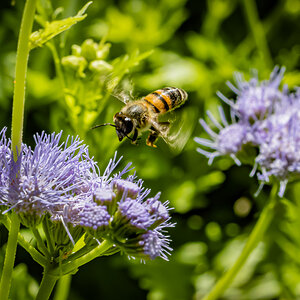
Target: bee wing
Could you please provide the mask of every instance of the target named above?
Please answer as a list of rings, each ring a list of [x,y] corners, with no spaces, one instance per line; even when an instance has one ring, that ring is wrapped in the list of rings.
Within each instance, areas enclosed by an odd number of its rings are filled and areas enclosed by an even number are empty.
[[[195,126],[197,117],[197,109],[194,107],[186,107],[181,109],[177,112],[170,112],[173,113],[168,120],[170,124],[169,126],[165,126],[163,122],[159,129],[161,137],[167,143],[171,150],[175,155],[179,154],[183,149],[191,135]]]
[[[133,93],[133,84],[132,80],[126,79],[122,80],[121,84],[118,78],[117,77],[112,79],[107,79],[106,85],[107,89],[111,95],[119,100],[125,104],[129,102],[134,100]]]

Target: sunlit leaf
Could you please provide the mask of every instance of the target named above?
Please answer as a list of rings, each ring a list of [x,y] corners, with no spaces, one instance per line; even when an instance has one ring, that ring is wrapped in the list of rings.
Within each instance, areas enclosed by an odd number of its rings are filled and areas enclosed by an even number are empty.
[[[92,4],[91,0],[79,11],[77,15],[73,17],[69,17],[62,20],[57,20],[50,22],[46,22],[45,27],[45,28],[39,30],[32,33],[30,37],[29,47],[32,49],[38,47],[40,47],[54,37],[59,34],[70,28],[70,27],[86,18],[87,14],[84,14],[88,6]]]

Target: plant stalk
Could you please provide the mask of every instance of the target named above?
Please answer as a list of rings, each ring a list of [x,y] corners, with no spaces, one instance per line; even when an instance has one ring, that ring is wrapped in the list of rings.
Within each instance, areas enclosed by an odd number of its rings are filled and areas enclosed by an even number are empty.
[[[263,237],[270,224],[273,219],[275,213],[275,209],[277,202],[277,198],[278,186],[279,185],[275,184],[272,189],[269,202],[264,208],[242,251],[240,255],[233,265],[219,280],[215,285],[211,291],[202,300],[214,300],[219,299],[230,285],[238,273],[245,263],[249,256],[256,247]]]
[[[57,276],[53,276],[48,270],[48,268],[45,268],[42,280],[38,293],[36,297],[36,300],[48,300],[50,296],[58,278]]]
[[[263,61],[267,67],[271,68],[273,64],[271,54],[268,45],[264,30],[264,28],[259,18],[257,8],[254,0],[243,0],[244,7],[246,16],[247,19],[254,38],[254,40],[259,51],[261,55]]]
[[[18,43],[16,61],[15,79],[14,86],[13,104],[12,115],[12,132],[11,136],[12,144],[12,149],[14,156],[15,162],[17,159],[17,154],[21,152],[21,147],[23,131],[24,110],[25,98],[25,85],[29,52],[29,40],[32,29],[36,6],[36,0],[27,0],[25,6],[22,19]]]
[[[58,282],[55,293],[54,300],[67,300],[68,298],[71,282],[72,276],[69,274],[61,277]]]
[[[23,128],[25,93],[25,83],[28,59],[29,55],[29,40],[32,29],[34,19],[36,4],[36,0],[27,0],[24,8],[19,35],[16,60],[15,79],[12,115],[12,132],[11,136],[12,144],[12,151],[14,156],[14,160],[17,161],[18,155],[21,151]],[[20,222],[19,217],[12,211],[11,218],[11,222],[6,251],[0,286],[0,300],[7,300],[9,295],[10,287],[16,252]]]
[[[74,271],[75,270],[81,266],[100,256],[104,253],[111,247],[113,246],[113,244],[107,240],[105,240],[101,242],[101,244],[86,254],[73,261],[68,261],[67,263],[63,264],[53,272],[54,275],[67,274]]]

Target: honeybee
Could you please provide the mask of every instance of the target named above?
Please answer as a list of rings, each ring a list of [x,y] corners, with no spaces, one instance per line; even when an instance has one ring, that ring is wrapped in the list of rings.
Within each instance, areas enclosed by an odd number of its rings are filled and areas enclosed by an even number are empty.
[[[108,123],[94,126],[92,129],[108,125],[115,127],[120,142],[126,137],[132,141],[135,144],[142,132],[150,130],[146,143],[149,147],[156,147],[155,143],[160,136],[167,141],[170,124],[170,122],[161,122],[158,120],[160,116],[177,108],[183,104],[187,100],[188,96],[186,92],[182,89],[173,87],[165,87],[151,93],[139,100],[131,101],[125,98],[119,99],[126,104],[121,110],[114,115],[113,120],[114,124]]]

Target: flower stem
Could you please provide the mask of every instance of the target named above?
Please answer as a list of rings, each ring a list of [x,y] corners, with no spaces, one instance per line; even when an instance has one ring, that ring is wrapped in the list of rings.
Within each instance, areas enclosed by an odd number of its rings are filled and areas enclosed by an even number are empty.
[[[38,251],[28,242],[25,239],[21,234],[19,231],[18,236],[18,242],[22,248],[23,247],[26,250],[37,263],[44,267],[45,267],[47,262],[46,258],[42,255],[41,255],[39,251]],[[7,216],[5,215],[3,219],[0,220],[7,229],[8,230],[10,230],[11,223]]]
[[[261,240],[264,234],[268,228],[272,220],[275,213],[275,209],[277,201],[278,184],[275,184],[272,189],[269,202],[264,208],[242,251],[240,255],[233,265],[219,280],[207,296],[204,297],[203,300],[211,300],[220,299],[221,296],[230,285],[238,273],[245,263],[247,259],[252,252],[256,247]]]
[[[68,298],[69,291],[72,277],[70,274],[69,274],[61,277],[58,282],[55,293],[54,300],[67,300]]]
[[[21,145],[22,141],[23,127],[24,112],[25,96],[25,82],[26,78],[27,66],[29,54],[29,39],[32,29],[33,22],[35,13],[36,3],[37,0],[27,0],[25,6],[22,19],[19,36],[16,60],[15,80],[13,101],[12,122],[12,133],[11,137],[12,141],[12,150],[14,153],[14,159],[17,160],[17,153],[20,153]]]
[[[12,141],[12,149],[15,161],[17,161],[18,153],[20,153],[21,149],[23,127],[25,94],[25,82],[28,58],[29,54],[29,39],[32,29],[35,12],[36,2],[38,0],[27,0],[24,8],[19,35],[16,60],[15,81],[13,100],[12,125],[12,133],[11,137]],[[11,224],[8,239],[5,257],[0,286],[0,300],[7,300],[9,295],[12,273],[14,265],[20,225],[19,217],[12,211],[11,220]]]
[[[16,252],[18,237],[19,230],[20,226],[20,221],[18,215],[13,212],[12,211],[11,218],[11,222],[8,239],[6,250],[5,258],[2,273],[0,285],[0,299],[2,300],[6,300],[8,299],[11,283],[12,274],[13,270]]]
[[[48,273],[48,268],[45,268],[42,280],[37,296],[36,295],[36,300],[48,300],[55,285],[58,278],[57,276],[53,276],[49,271]]]
[[[40,251],[41,251],[49,260],[51,256],[38,230],[38,229],[32,227],[31,230],[37,241],[37,244]]]
[[[262,57],[263,62],[265,62],[266,66],[271,67],[273,64],[267,41],[262,23],[260,22],[255,2],[254,0],[244,0],[243,3],[244,3],[245,13],[251,30],[257,47]]]
[[[54,274],[56,275],[63,274],[67,274],[75,270],[81,266],[100,256],[105,252],[111,247],[113,246],[113,244],[107,240],[103,240],[101,244],[94,249],[92,250],[88,253],[82,256],[74,261],[70,261],[66,263],[61,265],[58,269],[55,270]]]
[[[54,243],[51,235],[49,229],[49,223],[47,218],[44,218],[42,222],[43,228],[45,235],[47,243],[47,245],[51,255],[53,256],[54,254]]]

